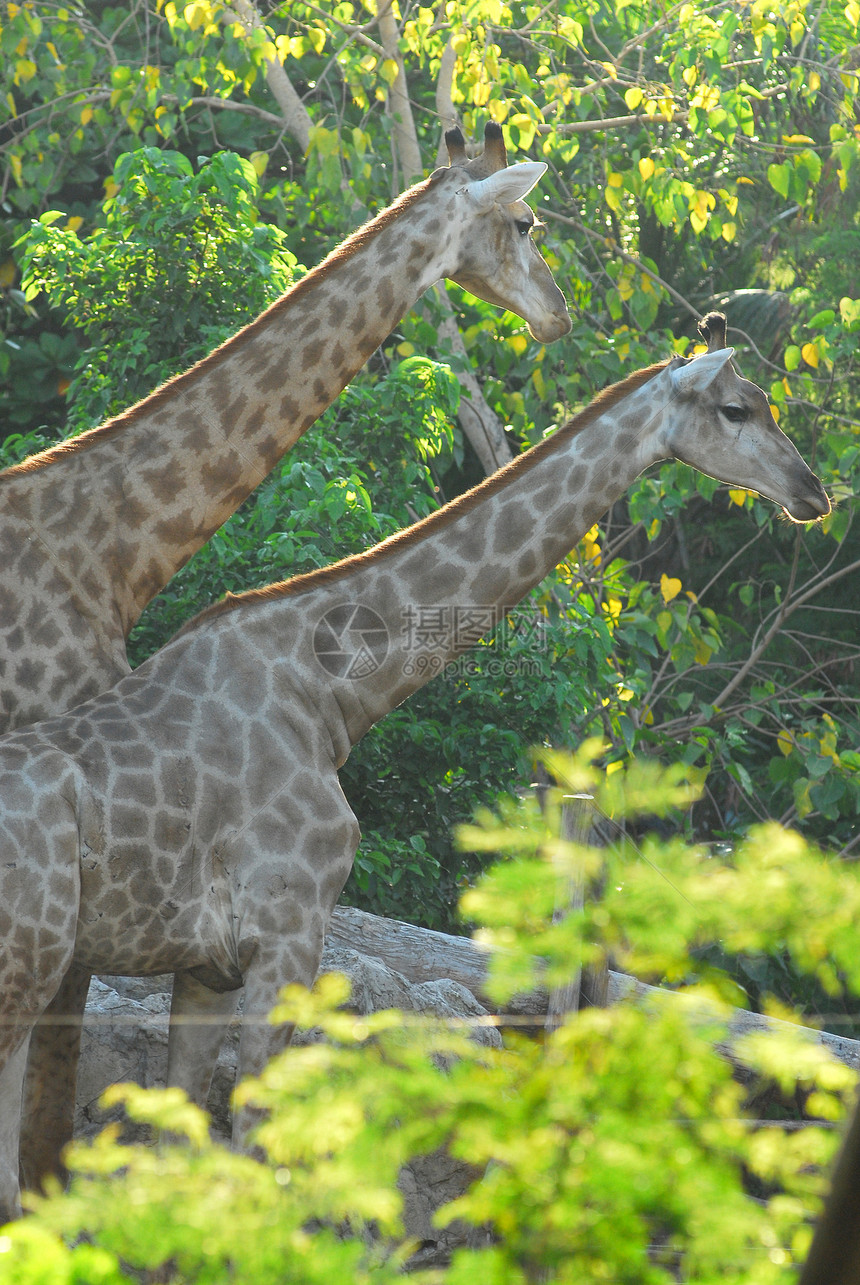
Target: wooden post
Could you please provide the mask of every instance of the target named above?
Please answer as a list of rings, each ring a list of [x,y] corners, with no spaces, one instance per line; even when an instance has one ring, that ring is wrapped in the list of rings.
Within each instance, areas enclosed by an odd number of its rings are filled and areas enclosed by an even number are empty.
[[[582,996],[582,971],[581,960],[571,960],[571,977],[568,982],[555,988],[550,992],[544,1030],[549,1033],[557,1028],[568,1014],[579,1010]],[[564,795],[561,812],[561,836],[565,841],[582,844],[586,842],[590,829],[591,815],[590,811],[591,795]],[[585,878],[584,871],[580,870],[568,877],[564,891],[559,891],[556,908],[553,913],[553,922],[557,923],[569,914],[582,911],[585,897]]]
[[[800,1276],[799,1285],[857,1285],[860,1280],[860,1110],[855,1106],[854,1114],[836,1161],[829,1193],[821,1216],[817,1224],[808,1256]]]

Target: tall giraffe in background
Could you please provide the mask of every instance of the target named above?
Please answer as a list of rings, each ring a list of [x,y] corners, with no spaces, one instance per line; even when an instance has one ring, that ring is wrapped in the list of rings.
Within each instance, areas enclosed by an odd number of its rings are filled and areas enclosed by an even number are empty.
[[[128,671],[124,642],[147,602],[230,515],[333,400],[422,294],[440,278],[450,277],[478,296],[524,316],[535,339],[553,342],[571,329],[564,299],[531,236],[535,216],[522,200],[547,167],[540,161],[508,166],[500,127],[489,124],[482,155],[468,162],[459,130],[447,135],[451,165],[435,171],[347,240],[265,312],[195,366],[105,424],[0,473],[0,587],[4,596],[0,627],[0,731],[10,730],[70,707],[106,688]]]
[[[530,234],[536,219],[523,199],[547,168],[541,161],[508,165],[501,128],[488,124],[482,154],[469,161],[459,129],[446,134],[450,163],[419,183],[348,239],[271,307],[197,365],[104,425],[0,473],[0,732],[67,710],[127,675],[126,638],[145,606],[237,507],[331,402],[427,288],[447,276],[474,294],[523,316],[536,340],[551,342],[571,329],[565,301]],[[54,1094],[55,1066],[75,1056],[86,997],[90,975],[74,968],[32,1042],[22,1154],[27,1182],[57,1167],[60,1149],[71,1136],[73,1105]],[[177,1004],[186,1002],[178,979]]]
[[[288,1036],[265,1022],[281,985],[314,981],[327,923],[354,860],[359,828],[340,788],[337,771],[365,731],[485,632],[546,575],[646,467],[666,457],[678,458],[730,484],[760,491],[799,521],[815,521],[831,508],[823,487],[773,420],[765,393],[734,372],[730,349],[714,347],[703,355],[649,366],[598,397],[580,416],[470,492],[378,546],[327,568],[229,599],[203,613],[139,669],[75,711],[0,739],[0,942],[0,1198],[8,1215],[16,1211],[17,1115],[28,1036],[70,968],[130,974],[187,973],[210,999],[213,1016],[224,1018],[223,996],[245,987],[245,1015],[240,1044],[240,1074],[257,1073]],[[426,610],[437,624],[422,640],[420,665],[409,621]],[[56,1066],[70,1092],[74,1062]],[[210,1055],[211,1035],[202,1027],[201,1061]],[[248,1119],[237,1120],[233,1134],[240,1141]]]

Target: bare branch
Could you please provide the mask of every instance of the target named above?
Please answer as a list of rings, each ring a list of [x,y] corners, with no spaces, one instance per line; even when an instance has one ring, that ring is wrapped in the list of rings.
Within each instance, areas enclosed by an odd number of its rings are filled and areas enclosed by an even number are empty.
[[[397,75],[389,87],[388,108],[393,125],[396,152],[399,159],[404,187],[416,181],[423,173],[422,159],[408,94],[404,63],[399,48],[399,31],[393,8],[393,0],[383,0],[379,7],[377,18],[378,26],[386,58],[394,62],[397,68]]]
[[[280,60],[274,58],[265,60],[266,82],[282,113],[281,118],[273,118],[295,138],[304,153],[309,149],[313,122],[308,112],[294,88]],[[224,10],[249,33],[253,31],[268,31],[252,0],[231,0],[232,7]]]

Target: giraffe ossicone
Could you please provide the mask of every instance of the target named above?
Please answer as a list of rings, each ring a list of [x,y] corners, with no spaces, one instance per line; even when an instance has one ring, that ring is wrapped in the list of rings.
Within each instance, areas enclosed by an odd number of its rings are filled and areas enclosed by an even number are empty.
[[[319,416],[428,288],[443,277],[457,280],[478,297],[519,314],[542,343],[566,335],[571,325],[563,295],[529,232],[535,217],[522,199],[545,167],[538,161],[508,167],[501,129],[492,123],[486,128],[483,153],[469,160],[460,131],[448,133],[450,163],[417,184],[352,235],[265,312],[203,360],[106,424],[0,473],[0,733],[62,712],[103,691],[129,672],[125,641],[145,606],[237,508]],[[27,1179],[32,1185],[58,1166],[60,1149],[71,1136],[73,1103],[68,1094],[68,1067],[73,1081],[80,1037],[73,1019],[83,1015],[89,977],[74,969],[32,1042],[22,1152]],[[477,203],[461,196],[475,186],[483,194]]]
[[[176,1078],[202,1097],[219,1028],[244,983],[245,1014],[240,1043],[240,1074],[255,1074],[289,1037],[264,1021],[284,983],[314,981],[329,917],[352,865],[359,835],[355,818],[339,786],[338,770],[363,733],[467,647],[457,633],[440,633],[426,646],[437,664],[417,666],[400,626],[405,609],[478,607],[490,627],[552,569],[644,469],[666,457],[678,457],[732,485],[761,490],[800,522],[820,518],[830,510],[824,488],[773,420],[765,393],[738,375],[727,355],[709,353],[650,366],[606,391],[568,424],[465,495],[373,549],[321,570],[235,597],[206,610],[139,669],[74,711],[0,738],[0,837],[4,853],[0,882],[0,1209],[8,1217],[17,1211],[18,1122],[27,1040],[70,970],[135,974],[179,973],[189,979],[195,1014],[214,1022],[185,1028]],[[366,642],[371,660],[356,670],[323,664],[316,646],[321,622],[335,622],[334,639],[358,609],[377,632]],[[239,1114],[233,1132],[241,1142],[249,1119]]]

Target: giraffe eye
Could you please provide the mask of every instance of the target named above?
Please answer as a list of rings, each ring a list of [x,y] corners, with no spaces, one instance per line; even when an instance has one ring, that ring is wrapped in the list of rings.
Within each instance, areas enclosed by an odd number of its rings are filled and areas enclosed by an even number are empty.
[[[748,411],[743,405],[725,405],[720,407],[720,412],[729,422],[736,423],[743,423],[748,417]]]
[[[534,225],[533,220],[524,218],[515,221],[515,225],[518,231],[521,236],[528,236]]]

